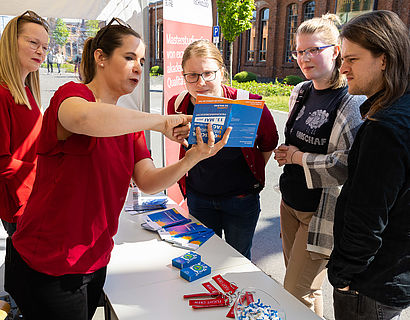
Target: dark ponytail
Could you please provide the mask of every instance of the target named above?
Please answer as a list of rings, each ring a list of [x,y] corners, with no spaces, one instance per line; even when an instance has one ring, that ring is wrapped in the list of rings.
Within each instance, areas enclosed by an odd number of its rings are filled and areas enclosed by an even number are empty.
[[[92,50],[92,43],[94,38],[91,37],[87,39],[86,40],[84,44],[81,63],[80,70],[81,77],[84,84],[87,84],[91,82],[95,75],[96,71],[96,66],[94,58],[94,51],[96,50]]]
[[[109,58],[115,49],[122,46],[124,36],[132,35],[141,40],[141,36],[135,31],[132,28],[120,25],[114,25],[110,24],[100,29],[94,38],[89,38],[85,41],[83,51],[80,69],[83,84],[89,84],[94,78],[97,70],[94,55],[95,50],[101,49],[106,57]]]

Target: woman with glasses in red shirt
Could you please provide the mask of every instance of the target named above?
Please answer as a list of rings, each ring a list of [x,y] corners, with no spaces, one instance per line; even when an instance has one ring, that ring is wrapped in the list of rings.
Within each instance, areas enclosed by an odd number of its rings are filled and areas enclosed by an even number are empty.
[[[120,96],[131,93],[140,81],[144,62],[145,46],[138,34],[120,19],[115,18],[85,43],[81,67],[82,83],[69,82],[59,88],[54,95],[44,115],[43,125],[40,135],[38,169],[33,191],[23,216],[19,219],[16,232],[9,243],[6,258],[5,287],[15,300],[26,319],[91,319],[97,307],[106,275],[106,269],[114,243],[112,238],[117,231],[119,218],[131,178],[145,193],[156,193],[165,189],[173,184],[198,162],[215,154],[227,142],[228,134],[217,144],[209,128],[211,138],[206,145],[201,141],[181,160],[165,168],[155,168],[146,145],[143,130],[160,131],[175,141],[182,142],[173,135],[174,127],[187,124],[191,117],[185,115],[165,116],[141,112],[120,107],[115,105]]]
[[[45,57],[48,46],[48,25],[42,18],[32,11],[26,11],[25,13],[11,20],[4,29],[0,42],[0,217],[9,237],[15,232],[17,219],[23,212],[32,189],[36,170],[38,137],[40,132],[42,119],[40,95],[39,68]]]

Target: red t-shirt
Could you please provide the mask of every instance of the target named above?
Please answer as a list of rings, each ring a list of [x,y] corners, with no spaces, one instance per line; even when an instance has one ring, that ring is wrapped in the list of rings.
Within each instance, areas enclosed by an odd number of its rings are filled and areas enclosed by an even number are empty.
[[[0,218],[10,222],[16,222],[17,218],[23,213],[26,204],[32,190],[35,177],[35,170],[37,159],[37,151],[38,137],[40,133],[42,117],[41,113],[30,90],[26,87],[27,96],[32,108],[31,111],[26,105],[16,104],[8,88],[4,84],[0,86]]]
[[[83,98],[89,101],[95,101],[93,94],[84,84],[69,82],[59,88],[51,100],[49,108],[45,112],[38,150],[39,155],[37,173],[32,193],[23,216],[18,220],[17,230],[13,237],[13,244],[27,264],[34,270],[54,276],[79,273],[91,273],[107,265],[113,245],[113,237],[117,231],[119,215],[123,206],[135,164],[142,159],[150,157],[143,132],[113,137],[99,138],[74,133],[65,141],[57,141],[57,115],[59,107],[65,99],[74,96]]]

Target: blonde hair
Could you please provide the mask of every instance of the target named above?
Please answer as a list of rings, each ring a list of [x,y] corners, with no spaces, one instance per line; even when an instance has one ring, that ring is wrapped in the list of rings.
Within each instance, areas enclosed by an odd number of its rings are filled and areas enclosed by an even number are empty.
[[[0,40],[0,85],[6,84],[16,104],[25,104],[30,110],[32,109],[24,85],[28,86],[38,106],[41,107],[41,99],[39,77],[39,71],[30,72],[26,78],[23,84],[21,80],[21,73],[20,62],[18,56],[18,36],[21,32],[23,25],[27,23],[35,23],[43,26],[48,34],[48,29],[46,25],[35,19],[29,16],[24,15],[13,18],[6,26]]]
[[[316,17],[305,21],[298,27],[296,35],[305,34],[320,34],[321,40],[325,43],[329,45],[333,45],[340,46],[339,29],[341,26],[341,22],[340,18],[336,15],[327,13],[321,17]],[[342,87],[344,87],[348,84],[344,75],[340,73],[341,61],[341,53],[339,49],[339,53],[335,61],[335,65],[332,76],[330,82],[330,88],[336,89]]]
[[[383,73],[383,93],[376,98],[369,111],[366,115],[368,119],[373,120],[372,116],[381,109],[389,106],[409,89],[410,81],[410,45],[409,30],[397,14],[390,11],[382,10],[375,11],[363,14],[354,18],[344,25],[341,34],[342,39],[346,39],[357,44],[370,52],[375,57],[385,55],[386,67]]]
[[[197,57],[207,58],[214,59],[217,63],[223,74],[226,78],[226,69],[224,63],[223,58],[218,48],[212,43],[210,41],[201,39],[193,42],[184,50],[182,61],[182,68],[183,70],[187,60],[194,56]]]

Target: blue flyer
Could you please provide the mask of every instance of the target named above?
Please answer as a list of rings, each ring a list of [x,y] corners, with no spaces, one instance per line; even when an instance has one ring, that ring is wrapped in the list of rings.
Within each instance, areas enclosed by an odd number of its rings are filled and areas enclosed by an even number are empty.
[[[208,142],[208,134],[207,129],[208,123],[212,123],[212,129],[215,135],[215,142],[220,141],[228,126],[233,127],[226,147],[253,147],[255,141],[260,119],[265,101],[259,100],[235,100],[226,98],[209,96],[202,95],[198,95],[194,110],[190,133],[188,139],[188,144],[196,144],[196,135],[195,128],[198,127],[201,129],[201,135],[204,142]]]

